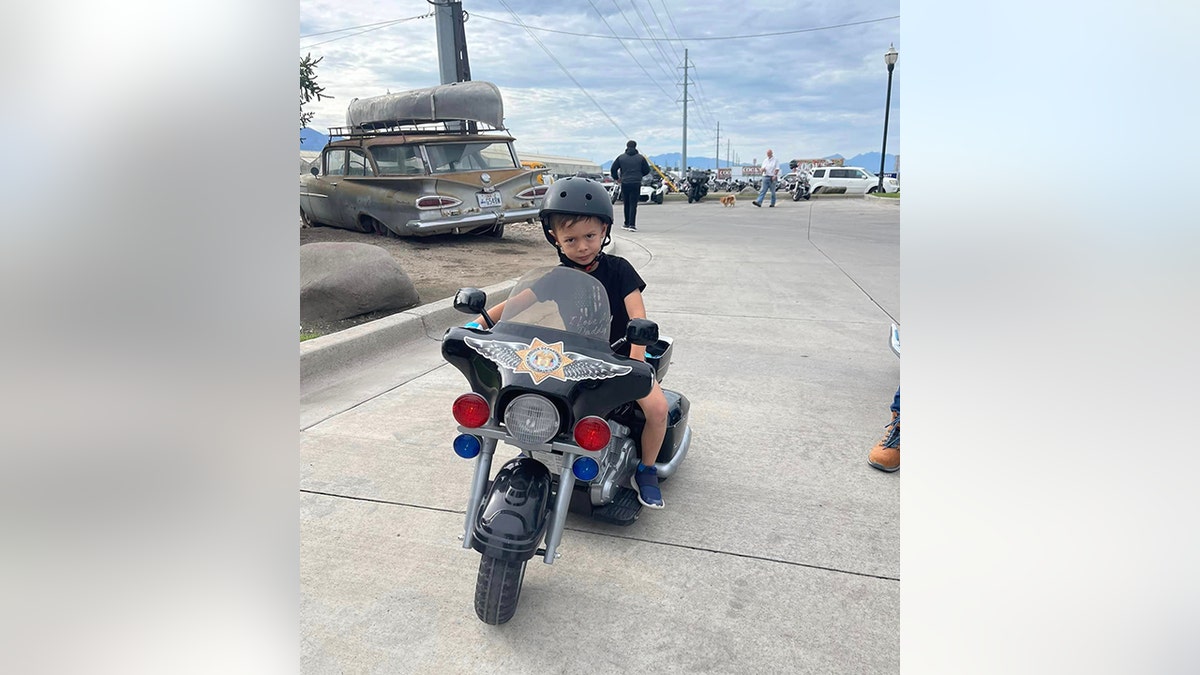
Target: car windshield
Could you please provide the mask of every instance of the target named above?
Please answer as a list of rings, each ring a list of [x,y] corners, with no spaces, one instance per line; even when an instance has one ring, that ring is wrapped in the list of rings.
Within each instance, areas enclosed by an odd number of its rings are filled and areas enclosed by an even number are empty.
[[[452,172],[519,168],[508,141],[492,142],[446,143],[428,144],[425,147],[433,174]]]
[[[419,147],[412,145],[388,145],[384,146],[376,146],[371,150],[381,175],[417,175],[424,174],[424,163],[420,156]]]
[[[607,341],[612,320],[606,291],[597,279],[581,271],[563,266],[536,268],[524,275],[513,288],[505,305],[500,321],[551,328]]]

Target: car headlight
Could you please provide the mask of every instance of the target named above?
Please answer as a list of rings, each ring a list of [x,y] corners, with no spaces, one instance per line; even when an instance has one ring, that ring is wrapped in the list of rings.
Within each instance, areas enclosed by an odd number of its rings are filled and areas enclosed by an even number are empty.
[[[506,408],[504,414],[504,423],[510,434],[520,443],[543,444],[549,442],[559,432],[560,420],[558,412],[554,405],[546,398],[535,394],[522,394],[511,401]]]

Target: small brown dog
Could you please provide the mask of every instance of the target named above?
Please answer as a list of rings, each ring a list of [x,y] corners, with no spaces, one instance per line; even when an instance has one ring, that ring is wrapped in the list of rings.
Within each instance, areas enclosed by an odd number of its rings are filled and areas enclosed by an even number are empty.
[[[736,195],[731,194],[720,197],[720,201],[722,205],[727,207],[731,207],[735,206],[736,200]]]

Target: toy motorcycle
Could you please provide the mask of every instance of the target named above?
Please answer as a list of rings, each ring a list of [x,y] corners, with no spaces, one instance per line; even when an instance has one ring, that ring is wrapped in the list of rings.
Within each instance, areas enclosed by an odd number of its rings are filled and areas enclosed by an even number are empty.
[[[561,265],[531,271],[514,286],[499,321],[493,324],[484,312],[487,297],[479,289],[460,289],[453,303],[457,310],[485,317],[489,329],[462,326],[448,329],[442,341],[442,356],[465,375],[472,389],[452,403],[460,435],[453,440],[455,454],[475,461],[462,538],[464,548],[473,548],[481,554],[474,600],[476,615],[487,624],[503,624],[515,614],[527,562],[537,554],[549,565],[557,558],[568,509],[613,524],[628,525],[636,520],[642,506],[629,484],[640,457],[640,437],[646,420],[636,401],[650,393],[653,380],[663,378],[670,363],[672,340],[658,337],[658,325],[645,319],[630,320],[625,338],[609,345],[611,316],[605,289],[593,276]],[[661,481],[675,473],[690,447],[689,400],[681,394],[663,389],[668,405],[668,428],[655,466]],[[500,440],[519,449],[520,455],[506,462],[490,481],[493,455]],[[624,341],[647,347],[645,362],[615,354]]]

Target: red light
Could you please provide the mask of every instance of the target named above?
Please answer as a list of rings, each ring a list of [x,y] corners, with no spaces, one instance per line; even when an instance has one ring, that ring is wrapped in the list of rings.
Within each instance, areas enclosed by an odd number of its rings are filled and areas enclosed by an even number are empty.
[[[576,443],[585,450],[594,451],[600,450],[607,446],[611,437],[611,432],[607,422],[598,416],[590,416],[582,419],[575,425],[573,433]]]
[[[517,199],[532,199],[544,197],[549,188],[545,185],[541,185],[526,189],[517,195]]]
[[[483,397],[475,393],[468,393],[462,395],[455,400],[452,411],[456,421],[464,427],[475,428],[482,426],[487,422],[490,416],[490,410],[487,402]]]
[[[419,209],[429,209],[448,208],[460,205],[462,201],[452,197],[440,195],[435,195],[431,196],[427,195],[417,199],[416,206]]]

